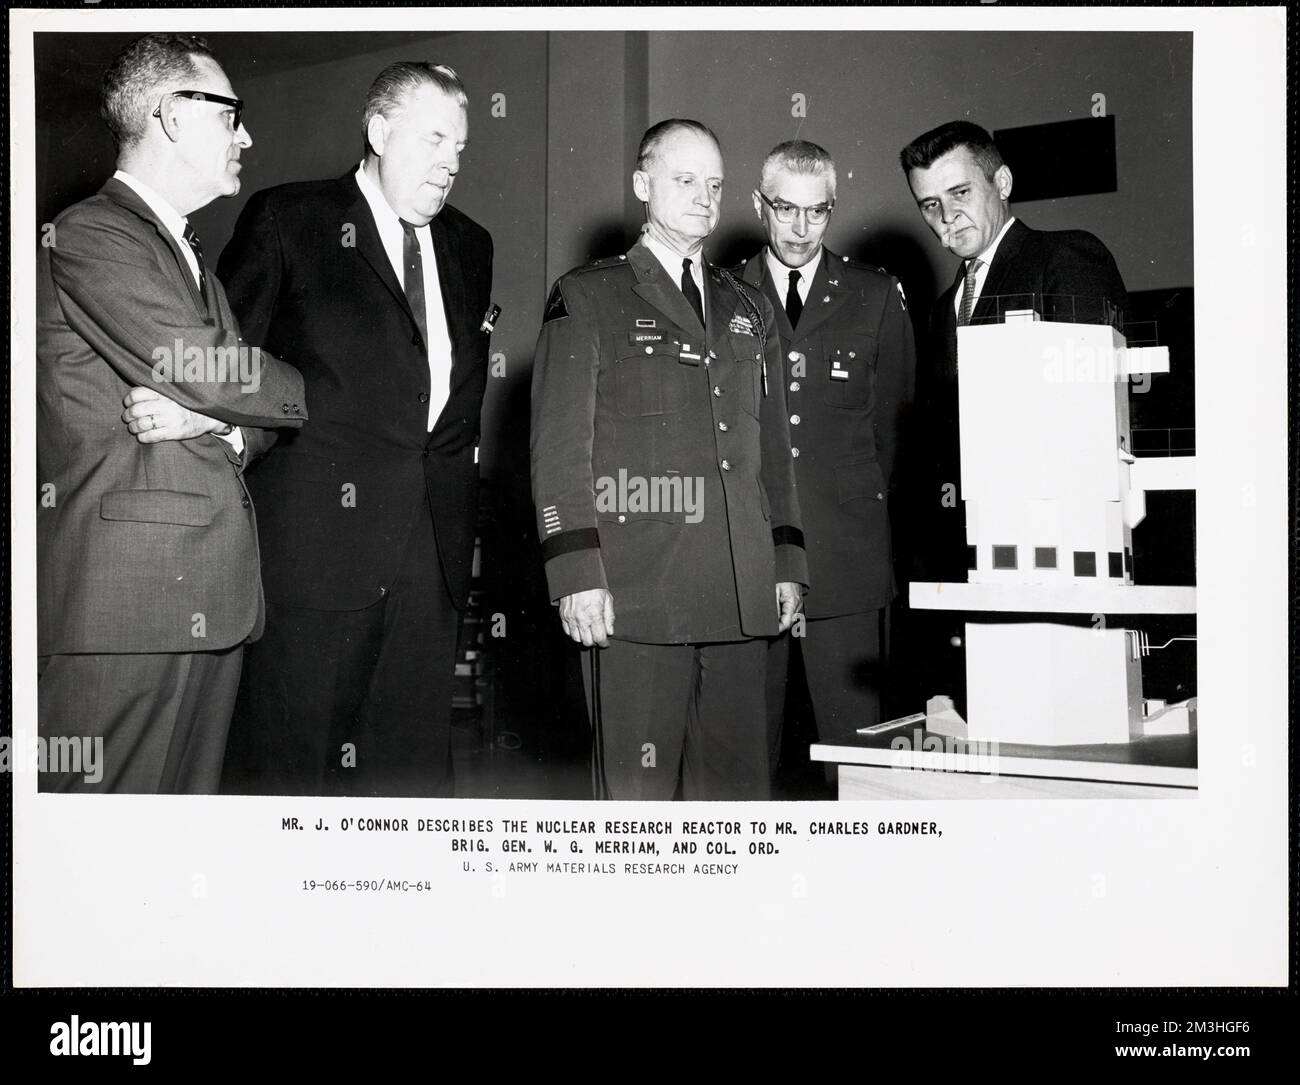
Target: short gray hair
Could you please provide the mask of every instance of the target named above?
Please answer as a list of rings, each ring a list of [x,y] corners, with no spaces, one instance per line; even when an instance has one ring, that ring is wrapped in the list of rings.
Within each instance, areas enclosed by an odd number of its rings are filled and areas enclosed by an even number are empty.
[[[721,153],[720,141],[714,132],[700,121],[684,118],[671,118],[652,125],[644,134],[639,144],[636,167],[637,171],[645,171],[657,153],[662,142],[676,130],[685,130],[693,132],[697,135],[711,140]]]
[[[760,190],[766,187],[777,170],[785,170],[792,173],[817,176],[825,175],[828,181],[831,200],[835,198],[837,176],[834,161],[829,153],[822,147],[809,141],[791,140],[779,144],[770,151],[762,165],[760,180]]]
[[[409,96],[427,85],[435,87],[454,100],[463,109],[468,109],[468,97],[463,84],[456,72],[448,66],[421,61],[403,61],[391,64],[380,72],[371,85],[367,93],[362,122],[364,139],[369,153],[368,129],[372,118],[381,115],[391,120],[400,115]]]
[[[189,89],[183,85],[200,77],[201,73],[193,58],[202,56],[217,61],[205,39],[199,36],[157,33],[138,38],[120,51],[105,72],[101,82],[100,114],[108,127],[118,151],[132,147],[144,137],[152,114],[162,96],[170,90]]]

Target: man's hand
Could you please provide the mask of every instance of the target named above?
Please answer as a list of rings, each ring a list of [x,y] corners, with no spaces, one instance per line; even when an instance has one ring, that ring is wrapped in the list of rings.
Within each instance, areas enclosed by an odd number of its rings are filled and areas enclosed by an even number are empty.
[[[802,595],[799,584],[792,582],[780,582],[775,585],[776,600],[778,608],[779,624],[778,633],[783,633],[791,627],[795,617],[802,609]]]
[[[581,591],[562,597],[559,602],[559,614],[564,632],[576,642],[586,647],[607,647],[608,639],[614,632],[614,611],[612,595],[607,589],[598,588]]]
[[[121,417],[140,443],[147,444],[173,440],[187,440],[208,433],[229,434],[233,427],[219,420],[188,409],[147,387],[133,387],[123,399],[125,408]]]

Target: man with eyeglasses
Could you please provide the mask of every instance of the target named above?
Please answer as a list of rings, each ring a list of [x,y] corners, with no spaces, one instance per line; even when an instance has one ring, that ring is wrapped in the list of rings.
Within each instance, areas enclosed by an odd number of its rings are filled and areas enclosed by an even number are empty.
[[[640,239],[628,253],[562,275],[551,291],[536,352],[532,390],[532,484],[548,584],[564,633],[581,646],[593,731],[593,779],[597,798],[664,800],[765,799],[770,795],[762,674],[768,637],[792,625],[808,581],[794,481],[782,362],[771,307],[759,292],[707,262],[701,249],[719,222],[724,163],[715,135],[697,120],[671,119],[652,126],[642,138],[631,184],[648,217]]]
[[[252,196],[218,265],[247,336],[294,359],[306,381],[314,422],[293,440],[281,442],[249,475],[257,503],[267,604],[267,633],[248,658],[228,756],[225,790],[244,793],[448,796],[453,794],[451,718],[459,612],[469,599],[477,518],[480,414],[487,378],[493,245],[487,231],[448,203],[469,137],[467,93],[455,70],[424,61],[401,61],[383,68],[367,91],[361,121],[364,158],[339,178],[277,186]]]
[[[252,144],[229,82],[203,38],[158,34],[136,40],[118,55],[102,78],[101,111],[118,149],[117,170],[96,195],[64,211],[45,231],[37,271],[38,667],[39,732],[50,750],[61,743],[101,744],[102,761],[93,772],[65,764],[40,775],[40,790],[214,793],[218,786],[246,640],[256,640],[264,624],[255,522],[243,466],[275,439],[269,427],[299,428],[306,419],[302,378],[294,368],[247,346],[218,279],[207,268],[188,214],[240,189],[240,152]]]
[[[836,169],[830,154],[815,143],[796,139],[776,145],[764,161],[752,204],[766,235],[766,246],[737,271],[762,290],[774,307],[786,373],[791,438],[812,586],[805,601],[804,620],[770,643],[767,665],[769,739],[774,772],[780,755],[791,648],[799,649],[820,741],[852,740],[857,729],[881,720],[884,611],[895,595],[888,503],[901,421],[912,399],[915,368],[913,333],[900,283],[882,270],[830,251],[823,242],[836,207]]]

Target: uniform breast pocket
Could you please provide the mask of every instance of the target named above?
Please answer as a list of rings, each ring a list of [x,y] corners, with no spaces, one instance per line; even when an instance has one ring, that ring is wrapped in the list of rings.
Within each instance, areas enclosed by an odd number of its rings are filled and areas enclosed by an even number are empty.
[[[641,348],[635,353],[629,352],[615,360],[616,403],[619,414],[629,417],[642,417],[668,414],[680,411],[686,404],[688,392],[688,367],[680,364],[676,345],[667,344]]]
[[[857,330],[836,339],[827,352],[826,371],[823,375],[825,382],[825,401],[832,406],[859,409],[870,407],[872,401],[877,344],[874,335],[864,330]]]
[[[761,418],[761,411],[763,395],[762,384],[762,355],[758,338],[732,333],[728,346],[735,361],[736,373],[735,383],[741,406],[755,418]]]

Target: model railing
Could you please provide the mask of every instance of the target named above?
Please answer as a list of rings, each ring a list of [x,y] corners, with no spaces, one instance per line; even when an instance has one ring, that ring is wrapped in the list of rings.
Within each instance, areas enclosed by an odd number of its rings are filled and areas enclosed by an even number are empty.
[[[980,296],[976,314],[971,321],[972,326],[1004,322],[1007,312],[1033,310],[1042,321],[1053,322],[1110,325],[1123,331],[1122,310],[1107,298],[1092,296],[1031,293]]]

